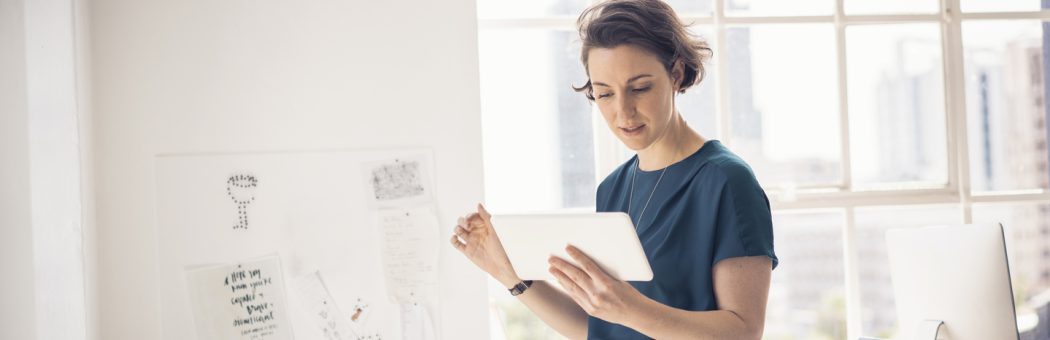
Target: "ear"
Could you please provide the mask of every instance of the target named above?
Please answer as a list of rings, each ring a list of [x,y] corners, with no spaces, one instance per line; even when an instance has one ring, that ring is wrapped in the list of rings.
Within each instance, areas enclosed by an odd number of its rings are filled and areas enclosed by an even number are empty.
[[[682,78],[684,80],[684,65],[681,59],[676,59],[672,66],[671,72],[671,76],[673,83],[673,88],[675,92],[680,91]]]

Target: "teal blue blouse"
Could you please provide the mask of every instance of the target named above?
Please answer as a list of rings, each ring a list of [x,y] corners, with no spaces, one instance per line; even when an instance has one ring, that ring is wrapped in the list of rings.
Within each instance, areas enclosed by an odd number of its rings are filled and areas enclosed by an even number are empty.
[[[613,171],[597,188],[596,207],[599,212],[628,212],[628,196],[633,196],[630,215],[654,273],[654,280],[647,282],[629,282],[642,294],[663,304],[680,309],[694,311],[716,310],[718,306],[713,287],[712,270],[716,263],[726,258],[768,255],[774,268],[779,264],[774,252],[771,214],[768,200],[749,166],[716,140],[710,140],[690,156],[666,168],[666,172],[655,189],[662,170],[639,171],[637,167],[638,157],[633,157]],[[624,326],[588,317],[588,339],[649,339],[644,335]],[[633,195],[630,195],[632,176],[636,176]],[[637,220],[648,199],[648,205],[641,220]]]

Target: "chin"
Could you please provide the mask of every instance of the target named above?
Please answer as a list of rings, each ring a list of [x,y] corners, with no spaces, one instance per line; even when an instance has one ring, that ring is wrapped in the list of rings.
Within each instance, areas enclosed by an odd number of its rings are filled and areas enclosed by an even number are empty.
[[[631,139],[627,139],[620,136],[620,142],[624,145],[629,149],[636,152],[643,149],[649,145],[647,145],[640,141]]]

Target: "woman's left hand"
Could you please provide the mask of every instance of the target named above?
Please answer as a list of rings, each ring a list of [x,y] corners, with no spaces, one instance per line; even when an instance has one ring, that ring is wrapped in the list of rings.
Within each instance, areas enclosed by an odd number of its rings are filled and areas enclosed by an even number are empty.
[[[578,267],[567,261],[553,256],[549,259],[550,267],[549,271],[556,277],[560,284],[579,306],[592,316],[610,322],[624,325],[630,320],[630,311],[637,311],[639,306],[647,298],[626,282],[613,278],[604,271],[589,257],[578,249],[572,246],[568,246],[565,251],[581,266]]]

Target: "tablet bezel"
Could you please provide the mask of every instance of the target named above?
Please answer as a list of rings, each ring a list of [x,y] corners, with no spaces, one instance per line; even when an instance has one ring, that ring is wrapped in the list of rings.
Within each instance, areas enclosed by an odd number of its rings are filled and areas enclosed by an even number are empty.
[[[650,281],[653,277],[653,272],[633,224],[627,214],[620,212],[600,212],[598,213],[546,213],[524,214],[498,214],[491,217],[492,224],[517,275],[524,280],[553,280],[548,260],[551,255],[557,256],[579,266],[565,251],[566,246],[571,244],[589,256],[612,277],[624,281]]]

